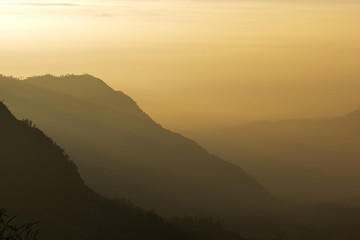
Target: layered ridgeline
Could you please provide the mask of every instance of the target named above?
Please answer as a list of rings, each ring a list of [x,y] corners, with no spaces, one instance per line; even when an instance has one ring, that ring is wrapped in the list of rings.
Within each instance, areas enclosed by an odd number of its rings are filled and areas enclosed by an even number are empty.
[[[238,163],[259,180],[265,187],[278,196],[298,201],[323,201],[349,202],[355,200],[360,201],[360,192],[359,188],[360,178],[360,110],[340,117],[321,119],[303,119],[272,122],[268,121],[256,122],[212,132],[214,139],[204,138],[199,140],[210,149],[226,159]]]
[[[86,186],[78,173],[75,165],[58,145],[32,124],[30,120],[18,121],[1,102],[0,104],[0,208],[6,208],[11,216],[15,213],[20,215],[8,225],[13,227],[17,221],[22,223],[32,220],[40,221],[35,227],[40,229],[39,239],[65,240],[132,239],[180,239],[215,239],[220,240],[227,239],[231,240],[240,239],[237,235],[223,230],[220,226],[208,220],[204,221],[198,218],[187,219],[175,218],[170,222],[161,218],[154,213],[144,211],[123,200],[109,200],[96,194]],[[6,229],[6,224],[0,221],[0,230]],[[0,238],[5,236],[2,232]]]
[[[165,129],[155,122],[138,107],[136,103],[122,92],[114,91],[102,81],[89,75],[56,77],[50,75],[19,80],[5,77],[0,77],[0,95],[11,108],[15,115],[20,118],[30,118],[42,129],[56,140],[73,158],[79,167],[79,171],[86,183],[100,193],[110,197],[130,198],[142,207],[154,209],[162,213],[195,214],[201,213],[208,214],[243,212],[250,209],[266,207],[273,203],[273,199],[264,188],[236,165],[226,162],[211,154],[194,142],[178,134]]]

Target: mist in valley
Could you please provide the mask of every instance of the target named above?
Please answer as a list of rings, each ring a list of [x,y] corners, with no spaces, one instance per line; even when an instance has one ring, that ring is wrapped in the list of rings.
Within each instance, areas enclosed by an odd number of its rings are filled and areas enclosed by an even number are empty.
[[[360,161],[360,74],[359,70],[360,54],[359,42],[360,6],[356,1],[317,0],[313,1],[133,1],[107,0],[49,1],[0,1],[0,240],[91,239],[268,240],[358,240],[360,236]]]

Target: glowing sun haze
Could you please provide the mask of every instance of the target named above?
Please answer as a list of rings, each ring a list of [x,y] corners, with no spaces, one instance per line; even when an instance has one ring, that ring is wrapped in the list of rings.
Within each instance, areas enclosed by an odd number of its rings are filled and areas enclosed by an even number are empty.
[[[299,117],[317,117],[342,114],[360,107],[360,30],[360,5],[354,1],[201,1],[141,1],[0,1],[0,30],[1,34],[0,57],[0,73],[22,77],[43,74],[89,73],[101,78],[114,88],[123,91],[135,99],[144,110],[165,126],[180,130],[200,126],[213,126],[217,124],[231,124],[260,119],[279,119]]]

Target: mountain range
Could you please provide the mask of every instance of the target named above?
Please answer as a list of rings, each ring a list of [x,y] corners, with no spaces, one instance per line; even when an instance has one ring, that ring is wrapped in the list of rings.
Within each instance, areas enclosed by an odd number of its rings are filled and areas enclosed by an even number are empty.
[[[330,203],[312,205],[294,204],[274,198],[255,180],[235,164],[230,164],[211,154],[195,142],[163,128],[142,111],[133,100],[121,92],[114,91],[101,80],[88,75],[55,77],[48,75],[23,80],[0,76],[0,96],[16,112],[17,120],[4,104],[0,102],[0,208],[6,208],[9,215],[18,214],[17,222],[39,221],[40,234],[38,239],[88,239],[127,239],[238,240],[243,239],[280,240],[357,240],[360,236],[360,208]],[[321,159],[323,169],[329,163],[339,166],[338,155],[324,154],[325,150],[340,151],[345,163],[355,168],[347,171],[349,176],[355,177],[359,128],[355,128],[359,119],[359,110],[343,117],[319,120],[295,120],[279,122],[258,122],[245,125],[222,134],[237,143],[227,148],[238,147],[235,152],[229,150],[229,154],[240,154],[242,164],[251,170],[249,162],[263,166],[263,174],[253,171],[265,185],[274,184],[276,177],[280,183],[285,182],[290,190],[300,196],[302,186],[306,186],[305,178],[294,178],[302,174],[307,177],[311,176],[312,171],[305,171],[296,176],[290,167],[294,162],[294,152],[299,154],[299,164],[314,164]],[[269,153],[277,153],[284,161],[274,161]],[[4,215],[0,209],[0,230],[7,226],[2,220]],[[314,152],[320,154],[306,162],[300,157],[311,156]],[[231,229],[237,233],[226,230],[218,223],[218,219],[223,222],[226,229]],[[321,174],[316,174],[309,182],[322,178]],[[335,181],[324,187],[336,189]],[[333,171],[346,171],[338,167],[328,168]],[[162,215],[142,208],[154,209]],[[313,145],[313,152],[307,149]],[[181,217],[171,215],[177,212]]]
[[[199,239],[238,240],[242,239],[236,234],[223,230],[220,225],[209,219],[195,218],[175,218],[168,220],[162,218],[153,212],[145,211],[135,206],[128,200],[122,200],[118,199],[110,200],[99,195],[85,185],[78,172],[76,166],[62,148],[40,130],[29,120],[18,121],[2,102],[0,104],[0,208],[5,207],[9,214],[18,214],[17,218],[10,221],[26,222],[31,220],[40,222],[35,226],[40,228],[39,239],[65,239],[72,240],[113,239],[179,239],[183,240]],[[0,239],[9,239],[4,232],[8,226],[15,227],[8,222],[0,222]],[[17,238],[15,233],[11,239],[29,239],[27,238]]]
[[[101,80],[89,75],[71,75],[60,77],[47,75],[20,80],[9,77],[0,76],[0,96],[11,109],[15,116],[21,119],[30,119],[67,151],[78,166],[81,175],[87,184],[97,192],[108,197],[129,198],[141,207],[165,214],[201,214],[210,215],[249,211],[267,208],[277,201],[253,178],[242,170],[238,165],[227,162],[210,153],[198,144],[191,140],[164,128],[153,120],[129,97],[122,92],[113,90]]]
[[[237,163],[258,180],[272,193],[281,198],[299,202],[352,202],[360,197],[360,191],[358,185],[360,181],[360,147],[360,110],[337,117],[314,119],[298,119],[278,121],[260,121],[246,124],[235,127],[224,128],[211,132],[212,138],[207,136],[197,139],[206,147],[224,159]]]

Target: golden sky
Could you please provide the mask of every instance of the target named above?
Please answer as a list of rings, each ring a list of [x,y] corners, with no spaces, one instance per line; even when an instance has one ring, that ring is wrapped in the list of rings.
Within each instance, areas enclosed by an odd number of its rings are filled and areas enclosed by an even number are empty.
[[[301,117],[318,117],[342,114],[360,107],[360,5],[354,1],[272,1],[216,1],[212,0],[194,1],[181,0],[165,1],[140,0],[76,1],[0,1],[0,73],[22,77],[43,74],[89,73],[101,78],[115,89],[123,91],[135,99],[144,110],[166,127],[178,130],[189,128],[232,124],[261,119],[279,119]]]

